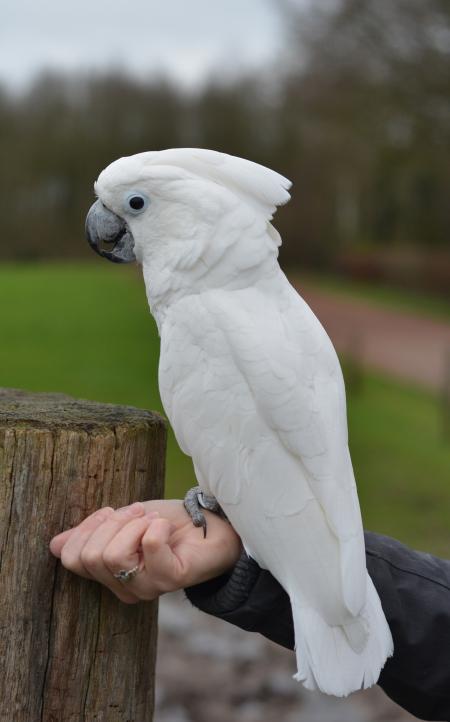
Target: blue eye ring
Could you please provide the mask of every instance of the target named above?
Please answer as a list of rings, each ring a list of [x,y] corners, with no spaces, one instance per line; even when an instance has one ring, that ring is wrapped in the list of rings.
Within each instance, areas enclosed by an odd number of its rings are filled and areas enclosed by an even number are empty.
[[[127,195],[125,199],[125,208],[126,212],[134,215],[138,215],[145,211],[148,206],[150,202],[148,197],[140,191],[130,191]]]

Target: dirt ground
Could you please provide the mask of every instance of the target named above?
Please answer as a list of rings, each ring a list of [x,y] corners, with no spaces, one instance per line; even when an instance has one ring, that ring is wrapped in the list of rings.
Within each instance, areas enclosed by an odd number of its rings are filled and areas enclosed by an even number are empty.
[[[156,678],[156,706],[154,722],[410,722],[416,719],[389,700],[379,687],[356,693],[345,699],[338,699],[307,691],[291,677],[295,671],[295,661],[293,653],[276,645],[257,634],[245,632],[227,623],[209,616],[192,607],[182,593],[164,595],[160,601],[158,650]]]
[[[450,323],[416,315],[405,311],[393,310],[365,301],[345,298],[337,294],[320,291],[307,285],[303,286],[297,285],[299,291],[324,326],[338,351],[353,358],[368,367],[388,374],[405,381],[412,382],[435,391],[443,390],[445,384],[450,385]]]

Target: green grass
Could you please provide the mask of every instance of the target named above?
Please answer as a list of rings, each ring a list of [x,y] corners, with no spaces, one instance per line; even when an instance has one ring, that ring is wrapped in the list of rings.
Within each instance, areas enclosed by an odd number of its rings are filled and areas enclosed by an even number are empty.
[[[163,412],[157,385],[159,342],[156,326],[149,312],[140,271],[135,267],[115,266],[95,259],[85,264],[0,265],[0,386],[23,388],[34,391],[60,391],[82,398],[105,402],[127,404]],[[169,432],[167,466],[167,494],[179,494],[195,481],[190,461],[180,450]]]
[[[307,272],[303,273],[299,270],[292,269],[288,274],[290,278],[295,278],[298,283],[298,287],[309,286],[350,299],[369,301],[387,308],[408,312],[446,321],[450,320],[450,299],[438,296],[434,296],[421,292],[396,288],[381,284],[366,281],[350,280],[324,274],[314,274]]]
[[[449,519],[450,497],[450,434],[446,433],[442,405],[432,395],[371,374],[363,378],[359,392],[348,390],[347,398],[350,444],[365,528],[396,537],[418,548],[450,556],[450,528]]]
[[[93,259],[89,264],[0,266],[0,385],[40,391],[62,391],[79,397],[108,402],[129,404],[162,411],[156,383],[159,343],[155,325],[148,311],[143,284],[137,268],[117,267]],[[448,555],[450,546],[448,516],[450,501],[450,439],[444,442],[441,407],[431,395],[371,375],[364,378],[359,391],[348,391],[350,442],[366,528],[390,534],[416,547]],[[190,460],[181,453],[171,435],[169,439],[166,494],[180,496],[194,481]]]

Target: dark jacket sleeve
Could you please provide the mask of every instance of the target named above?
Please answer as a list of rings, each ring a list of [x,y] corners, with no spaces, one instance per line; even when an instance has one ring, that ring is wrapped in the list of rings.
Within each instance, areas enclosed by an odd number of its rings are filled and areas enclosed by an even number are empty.
[[[410,549],[394,539],[372,533],[365,532],[367,568],[379,594],[394,639],[394,655],[386,663],[378,682],[388,696],[415,716],[427,720],[450,721],[450,562]],[[188,599],[200,609],[249,631],[256,631],[287,648],[294,649],[294,632],[289,597],[274,578],[244,553],[230,573],[185,590]]]

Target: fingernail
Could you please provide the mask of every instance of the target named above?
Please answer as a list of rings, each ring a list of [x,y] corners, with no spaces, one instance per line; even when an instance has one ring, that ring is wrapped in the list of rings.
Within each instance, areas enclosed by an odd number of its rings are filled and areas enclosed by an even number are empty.
[[[136,502],[132,504],[118,509],[117,511],[121,512],[121,514],[129,515],[134,515],[138,516],[138,515],[142,514],[144,508],[141,502]]]
[[[107,519],[110,514],[113,510],[114,509],[110,508],[106,507],[107,508],[103,508],[100,510],[95,514],[95,518],[100,521],[103,521]]]

